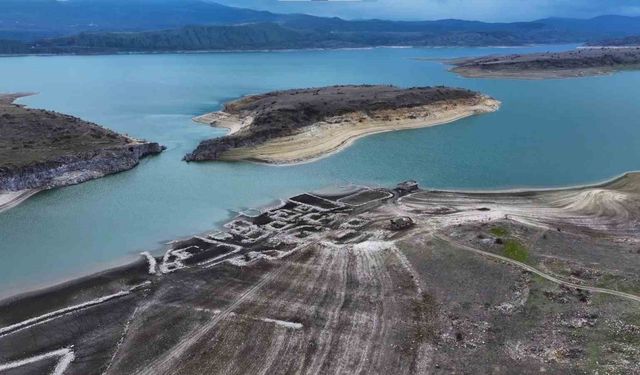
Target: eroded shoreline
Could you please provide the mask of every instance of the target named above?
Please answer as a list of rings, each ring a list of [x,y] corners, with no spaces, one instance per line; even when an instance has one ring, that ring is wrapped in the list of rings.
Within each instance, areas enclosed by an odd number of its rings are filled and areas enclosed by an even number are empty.
[[[33,93],[0,94],[0,212],[13,207],[39,191],[76,184],[108,175],[128,170],[136,166],[142,158],[160,153],[164,148],[157,143],[139,140],[119,134],[95,124],[70,116],[52,111],[30,108],[14,103],[16,99]]]
[[[354,113],[325,121],[312,124],[303,131],[291,136],[275,138],[255,147],[243,147],[230,150],[224,153],[219,159],[228,161],[247,160],[270,164],[293,164],[311,162],[343,150],[353,144],[356,140],[370,135],[387,132],[430,127],[451,123],[472,116],[496,111],[500,106],[500,101],[485,96],[476,104],[437,104],[416,108],[406,112],[394,111],[388,114],[377,113],[372,116],[362,113]],[[229,135],[234,134],[247,126],[247,122],[233,121],[228,117],[223,122],[218,119],[226,114],[217,112],[215,117],[208,113],[211,126],[229,129]],[[380,120],[386,116],[394,116],[401,119],[387,120]],[[335,121],[346,122],[347,126],[335,126]],[[207,118],[198,121],[206,124]]]

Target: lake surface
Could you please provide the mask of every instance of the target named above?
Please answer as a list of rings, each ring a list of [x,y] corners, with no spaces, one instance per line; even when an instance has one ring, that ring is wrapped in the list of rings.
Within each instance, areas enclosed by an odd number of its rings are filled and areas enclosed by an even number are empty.
[[[102,56],[22,57],[0,58],[0,92],[33,91],[40,94],[20,100],[27,105],[69,113],[136,137],[160,142],[169,148],[162,155],[144,160],[135,170],[82,184],[41,193],[0,216],[0,297],[128,262],[144,250],[160,250],[166,241],[213,229],[237,210],[260,206],[302,191],[351,183],[390,186],[405,179],[415,179],[428,188],[485,189],[573,185],[603,180],[640,167],[640,72],[625,72],[610,76],[564,80],[530,81],[464,79],[446,71],[447,67],[435,61],[417,61],[414,57],[447,58],[475,55],[570,49],[574,46],[548,46],[512,49],[491,48],[394,49],[390,48],[359,50]],[[500,111],[437,127],[375,135],[360,140],[347,150],[312,163],[283,167],[266,166],[249,163],[184,163],[180,159],[203,139],[221,135],[226,132],[191,122],[193,116],[219,109],[222,102],[247,94],[280,89],[350,83],[388,83],[401,86],[444,85],[464,87],[484,92],[504,102]]]

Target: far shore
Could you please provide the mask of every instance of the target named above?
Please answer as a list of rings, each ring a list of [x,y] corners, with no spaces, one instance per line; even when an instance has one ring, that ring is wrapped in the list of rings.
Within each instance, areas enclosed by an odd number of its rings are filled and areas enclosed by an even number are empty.
[[[502,79],[523,80],[535,80],[558,79],[563,79],[602,76],[611,75],[617,71],[613,69],[601,69],[597,68],[589,69],[569,69],[517,71],[483,71],[478,69],[462,67],[456,67],[449,70],[466,78]]]
[[[30,53],[0,54],[0,58],[9,57],[26,57],[30,56],[39,57],[72,56],[109,56],[132,55],[180,55],[201,54],[234,53],[269,53],[307,51],[341,51],[383,49],[445,49],[468,48],[472,49],[491,48],[509,49],[533,47],[545,44],[534,44],[502,45],[472,45],[468,46],[452,45],[385,45],[354,47],[322,48],[294,48],[272,49],[227,49],[195,50],[167,50],[145,51],[111,51],[87,53]],[[548,45],[556,45],[558,44],[552,43]]]
[[[449,70],[463,77],[472,78],[507,79],[517,79],[530,80],[575,78],[608,75],[627,70],[636,70],[640,68],[640,48],[636,47],[627,48],[605,47],[584,47],[562,52],[551,52],[497,56],[493,55],[484,57],[453,59],[444,62],[454,66]]]

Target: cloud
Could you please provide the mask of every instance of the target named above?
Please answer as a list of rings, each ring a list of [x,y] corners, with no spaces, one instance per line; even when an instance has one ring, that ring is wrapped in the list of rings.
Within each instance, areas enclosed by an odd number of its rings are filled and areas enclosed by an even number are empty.
[[[640,15],[640,6],[637,0],[375,0],[353,1],[306,1],[252,0],[216,0],[227,5],[268,10],[276,12],[296,12],[313,14],[325,16],[337,16],[345,18],[428,19],[457,18],[490,21],[508,21],[529,20],[548,17],[573,17],[586,18],[604,14]]]

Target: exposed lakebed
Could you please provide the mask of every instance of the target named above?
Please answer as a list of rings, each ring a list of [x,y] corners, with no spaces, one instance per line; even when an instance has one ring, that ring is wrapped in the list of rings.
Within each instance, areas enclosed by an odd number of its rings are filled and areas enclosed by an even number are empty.
[[[40,95],[20,99],[21,103],[74,115],[137,138],[149,139],[169,147],[167,151],[131,171],[66,188],[44,192],[0,215],[0,296],[8,296],[30,288],[88,273],[137,258],[140,251],[162,249],[162,242],[211,229],[237,211],[322,186],[352,183],[390,186],[401,180],[416,179],[425,187],[465,189],[489,189],[529,186],[540,187],[578,184],[602,180],[629,170],[640,169],[640,108],[635,104],[640,91],[640,72],[571,80],[527,81],[473,80],[459,78],[438,62],[416,61],[415,57],[450,58],[490,54],[573,49],[572,45],[514,49],[483,48],[413,49],[373,49],[369,50],[155,55],[27,57],[0,58],[0,92],[35,91]],[[504,103],[498,112],[466,119],[446,126],[374,135],[357,141],[351,148],[313,163],[284,167],[224,162],[188,164],[180,160],[203,140],[226,132],[192,122],[191,117],[220,109],[222,103],[249,94],[289,88],[347,84],[392,84],[404,87],[435,85],[463,87],[488,94]]]

